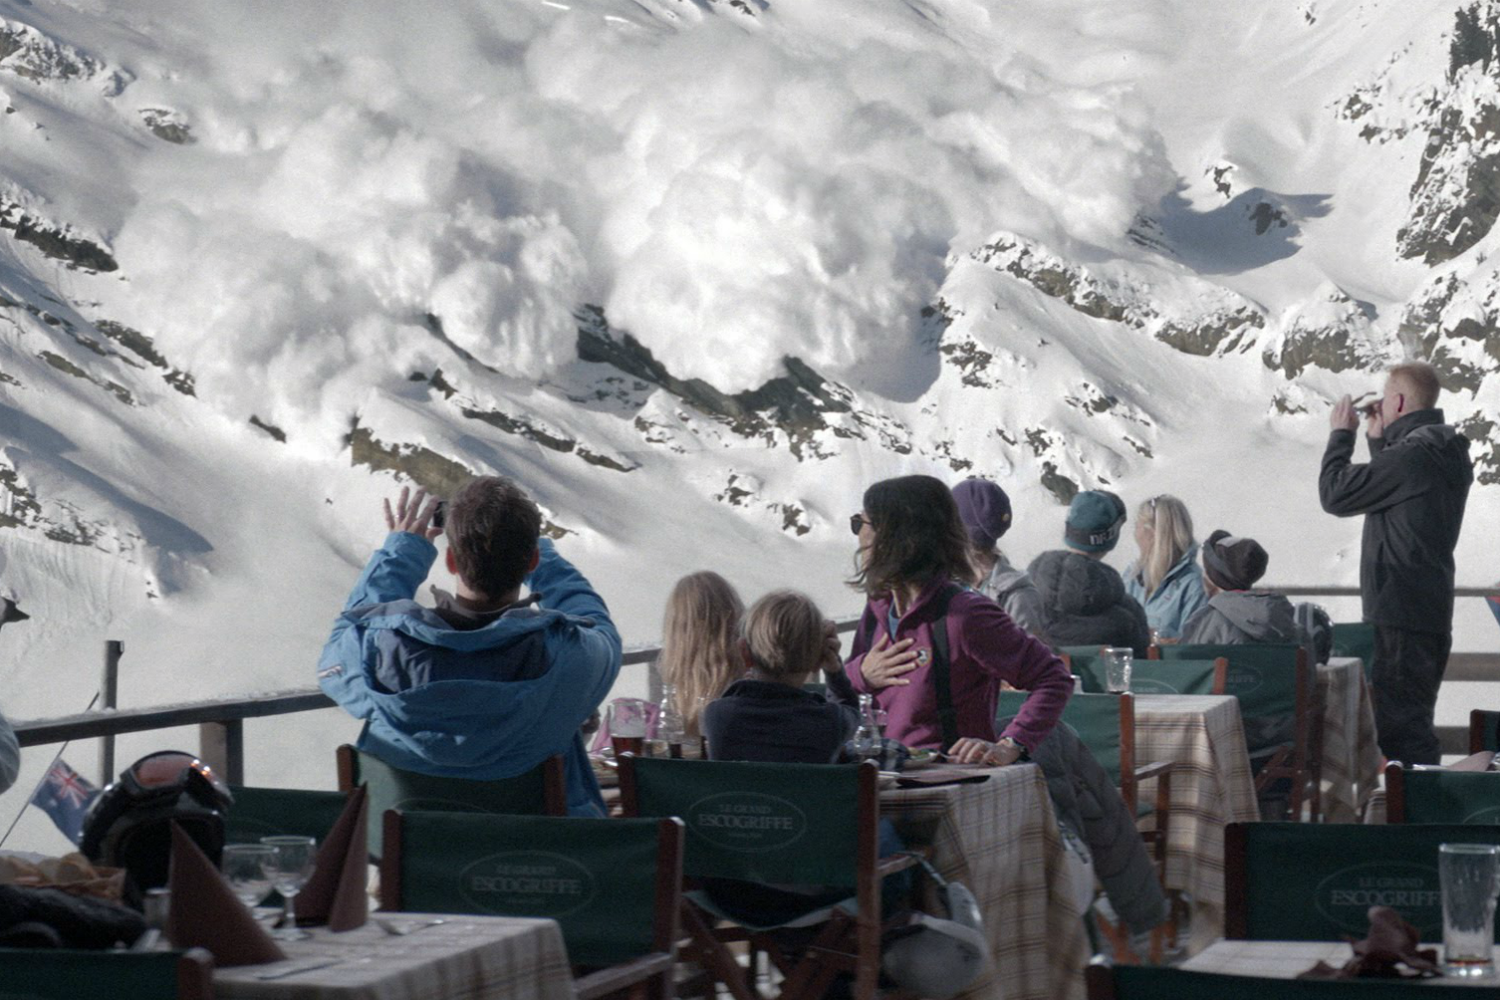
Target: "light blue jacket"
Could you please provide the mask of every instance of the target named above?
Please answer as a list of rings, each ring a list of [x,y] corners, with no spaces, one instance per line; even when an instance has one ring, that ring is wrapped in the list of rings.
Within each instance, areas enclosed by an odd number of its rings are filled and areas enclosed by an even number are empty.
[[[1202,571],[1198,561],[1199,546],[1194,542],[1169,570],[1157,591],[1148,598],[1138,562],[1133,562],[1127,567],[1124,577],[1126,591],[1144,607],[1149,625],[1163,638],[1180,638],[1188,616],[1207,604],[1208,599],[1204,588]]]
[[[525,581],[543,608],[517,608],[476,630],[453,629],[440,615],[412,600],[438,553],[432,542],[412,533],[392,532],[366,566],[332,632],[318,664],[320,688],[354,716],[367,721],[357,746],[395,767],[426,774],[483,780],[508,778],[530,770],[555,753],[565,758],[568,808],[572,815],[604,816],[603,801],[579,732],[613,685],[621,665],[621,640],[605,605],[586,580],[545,538],[540,540],[540,565]],[[501,680],[519,672],[529,679]],[[430,680],[433,674],[461,679]]]

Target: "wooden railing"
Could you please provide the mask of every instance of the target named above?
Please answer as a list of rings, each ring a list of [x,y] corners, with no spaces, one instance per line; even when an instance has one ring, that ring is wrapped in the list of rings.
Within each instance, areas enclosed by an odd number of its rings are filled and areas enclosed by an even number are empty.
[[[200,756],[224,775],[230,784],[244,784],[244,720],[331,708],[335,703],[316,686],[255,696],[211,700],[141,708],[86,712],[71,716],[13,723],[22,747],[61,743],[79,739],[106,738],[128,733],[195,725],[199,727]],[[1500,681],[1500,654],[1459,652],[1452,654],[1444,680]],[[1359,588],[1319,586],[1287,586],[1271,588],[1295,596],[1359,596]],[[1467,753],[1467,728],[1439,727],[1444,753]],[[650,664],[660,652],[658,646],[635,646],[625,650],[621,663],[626,666]],[[1455,588],[1456,598],[1482,598],[1496,591],[1482,588]],[[849,618],[838,621],[840,632],[853,631],[859,619]]]

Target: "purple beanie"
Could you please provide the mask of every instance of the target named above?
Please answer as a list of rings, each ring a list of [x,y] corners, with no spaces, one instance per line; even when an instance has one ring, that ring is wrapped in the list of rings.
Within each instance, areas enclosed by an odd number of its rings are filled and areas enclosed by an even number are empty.
[[[970,478],[953,487],[952,492],[962,521],[967,529],[972,545],[981,551],[990,551],[1011,526],[1012,513],[1009,498],[999,486],[986,479]]]

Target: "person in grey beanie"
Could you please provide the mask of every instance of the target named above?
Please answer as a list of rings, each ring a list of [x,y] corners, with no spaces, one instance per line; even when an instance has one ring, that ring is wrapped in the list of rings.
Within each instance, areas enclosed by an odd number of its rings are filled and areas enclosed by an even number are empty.
[[[1233,536],[1221,529],[1210,534],[1202,547],[1205,589],[1209,595],[1208,603],[1190,616],[1184,624],[1183,644],[1305,643],[1306,638],[1297,623],[1293,604],[1280,593],[1252,589],[1265,573],[1268,563],[1267,551],[1253,539]]]
[[[1126,517],[1125,503],[1110,491],[1086,491],[1078,493],[1070,504],[1064,531],[1065,549],[1046,552],[1034,559],[1027,570],[1043,601],[1044,631],[1054,647],[1107,645],[1132,648],[1138,656],[1144,657],[1152,639],[1143,607],[1127,594],[1121,574],[1101,561],[1118,542]]]
[[[998,547],[998,542],[1012,525],[1012,507],[1006,492],[994,482],[979,478],[969,478],[953,487],[952,492],[971,544],[970,559],[975,571],[974,588],[994,601],[1023,629],[1046,642],[1044,626],[1045,619],[1040,595],[1026,572],[1015,568]]]

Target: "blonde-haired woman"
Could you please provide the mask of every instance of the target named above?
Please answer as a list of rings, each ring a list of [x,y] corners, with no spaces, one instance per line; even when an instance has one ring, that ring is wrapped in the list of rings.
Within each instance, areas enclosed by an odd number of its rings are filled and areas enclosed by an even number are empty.
[[[662,649],[656,665],[664,683],[674,686],[677,705],[691,736],[701,735],[700,716],[704,706],[721,695],[730,684],[744,673],[745,667],[738,649],[738,629],[744,613],[743,601],[730,583],[714,571],[702,571],[680,578],[669,595],[664,616]]]
[[[1197,561],[1198,545],[1194,540],[1191,518],[1184,504],[1177,498],[1164,494],[1149,499],[1138,508],[1135,524],[1135,539],[1140,551],[1140,557],[1126,568],[1124,580],[1127,593],[1141,604],[1146,612],[1148,623],[1159,639],[1179,639],[1188,616],[1208,603],[1202,571]]]

